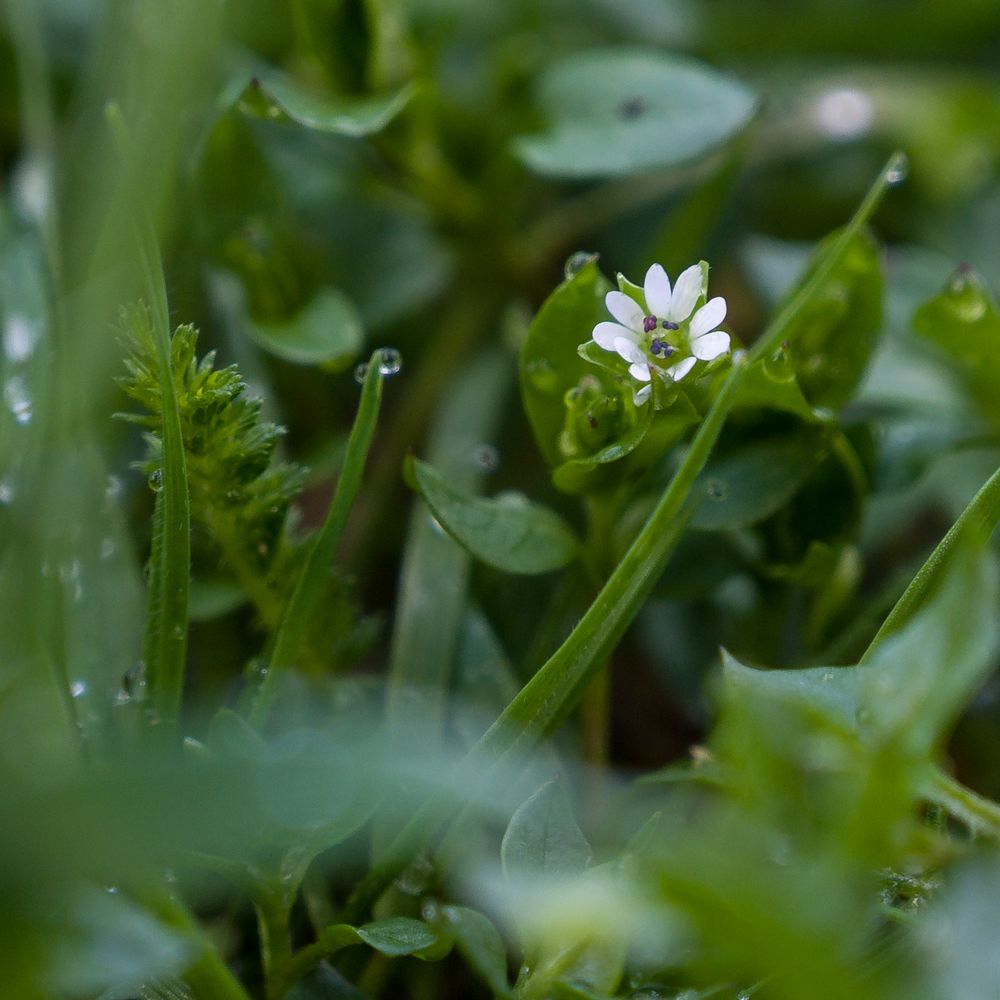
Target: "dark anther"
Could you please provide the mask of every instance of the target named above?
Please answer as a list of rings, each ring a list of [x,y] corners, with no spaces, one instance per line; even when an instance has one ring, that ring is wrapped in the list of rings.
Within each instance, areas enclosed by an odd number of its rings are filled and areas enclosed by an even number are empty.
[[[649,315],[644,318],[643,328],[644,332],[648,333],[655,329],[657,324],[656,316]]]
[[[663,329],[670,330],[679,330],[679,324],[667,320],[663,320],[661,324]]]
[[[668,359],[674,352],[675,354],[675,349],[671,345],[664,343],[663,346],[663,356]]]
[[[625,100],[620,103],[617,110],[620,117],[626,120],[632,120],[637,118],[644,114],[647,109],[647,105],[644,99],[640,97],[633,97]]]
[[[650,350],[653,356],[658,356],[660,352],[666,345],[658,338],[654,338],[651,343]]]

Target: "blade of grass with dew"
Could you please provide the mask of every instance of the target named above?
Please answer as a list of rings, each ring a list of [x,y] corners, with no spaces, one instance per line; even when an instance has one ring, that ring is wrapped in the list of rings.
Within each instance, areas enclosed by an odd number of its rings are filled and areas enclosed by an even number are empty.
[[[373,353],[368,364],[356,418],[352,427],[334,495],[325,520],[313,541],[277,632],[268,670],[264,674],[250,712],[251,721],[258,726],[263,724],[276,694],[276,675],[280,671],[294,668],[301,653],[311,618],[324,591],[330,564],[337,550],[350,512],[357,497],[380,410],[384,376],[380,367],[382,353],[380,348]]]
[[[792,332],[798,315],[829,276],[848,247],[870,219],[890,186],[902,179],[905,161],[900,153],[892,155],[850,221],[830,245],[826,257],[770,324],[742,362],[734,365],[678,469],[643,528],[572,633],[521,690],[462,763],[474,774],[527,753],[574,708],[583,692],[636,615],[672,553],[685,525],[684,509],[696,479],[712,451],[750,364],[772,353]],[[351,915],[366,909],[420,848],[449,817],[435,799],[424,805],[377,860],[369,876],[358,886],[348,905]]]
[[[149,595],[144,651],[153,710],[166,725],[173,725],[179,716],[184,679],[188,626],[188,603],[190,579],[190,511],[184,447],[171,360],[171,342],[167,293],[156,234],[133,186],[138,184],[138,166],[119,107],[110,103],[105,112],[119,147],[129,200],[135,200],[135,241],[141,268],[144,288],[152,313],[152,330],[158,363],[163,413],[162,439],[163,449],[162,484],[156,498]]]

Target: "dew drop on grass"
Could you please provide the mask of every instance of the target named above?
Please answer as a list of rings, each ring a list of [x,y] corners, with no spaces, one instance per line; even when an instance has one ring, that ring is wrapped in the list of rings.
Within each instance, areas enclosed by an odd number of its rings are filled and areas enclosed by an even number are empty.
[[[15,489],[12,483],[8,479],[0,480],[0,504],[6,505],[11,503],[15,496]]]
[[[566,261],[564,265],[564,274],[567,279],[571,279],[590,262],[594,261],[599,257],[596,253],[585,251],[577,251],[571,255]]]
[[[886,182],[894,186],[903,182],[907,177],[909,170],[909,161],[906,155],[900,152],[894,156],[886,171]]]
[[[106,560],[110,559],[115,554],[116,548],[114,540],[110,537],[106,537],[101,541],[99,553],[101,559]]]
[[[161,469],[155,469],[149,476],[147,482],[150,489],[155,493],[161,492],[163,488],[163,474]]]
[[[81,698],[87,694],[88,686],[84,680],[78,679],[71,682],[70,687],[70,691],[71,695],[74,699]]]
[[[366,378],[368,369],[368,363],[359,363],[354,369],[353,376],[355,381],[359,384],[363,384]]]
[[[5,402],[19,425],[27,425],[32,419],[32,400],[25,381],[20,376],[13,376],[4,383],[3,393]]]
[[[402,357],[399,351],[394,348],[389,347],[380,349],[379,358],[379,370],[382,375],[386,377],[391,377],[398,374],[402,368]]]

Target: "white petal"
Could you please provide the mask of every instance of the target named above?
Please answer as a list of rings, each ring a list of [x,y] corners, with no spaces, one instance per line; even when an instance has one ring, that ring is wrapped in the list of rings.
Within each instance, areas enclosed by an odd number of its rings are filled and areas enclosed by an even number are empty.
[[[730,342],[729,334],[720,330],[716,330],[692,339],[690,343],[691,352],[696,359],[709,361],[715,359],[728,351]]]
[[[667,373],[672,380],[677,382],[684,378],[688,372],[692,369],[696,362],[696,358],[690,357],[667,369]]]
[[[640,350],[634,340],[624,337],[616,337],[614,344],[614,350],[625,360],[634,364],[646,364],[646,359],[645,354]]]
[[[660,264],[653,264],[647,271],[644,282],[644,293],[647,305],[652,315],[664,318],[668,315],[671,303],[671,284],[665,271]]]
[[[638,333],[643,331],[644,314],[640,306],[630,297],[619,291],[609,291],[605,297],[606,307],[613,317],[625,327]]]
[[[674,322],[682,322],[688,318],[701,293],[702,283],[702,274],[700,265],[693,265],[681,273],[675,284],[671,300],[669,313],[666,318]]]
[[[697,310],[692,318],[690,326],[690,335],[692,339],[696,338],[718,327],[725,319],[727,308],[725,299],[721,297],[715,297]]]
[[[631,339],[637,342],[637,334],[619,324],[605,321],[596,325],[592,333],[593,340],[603,349],[607,351],[615,351],[614,341],[620,338]]]
[[[649,383],[635,391],[633,395],[633,401],[635,406],[643,406],[648,400],[652,391],[652,384]]]
[[[652,379],[648,364],[642,363],[633,363],[629,369],[629,373],[637,380],[643,382],[648,382]]]

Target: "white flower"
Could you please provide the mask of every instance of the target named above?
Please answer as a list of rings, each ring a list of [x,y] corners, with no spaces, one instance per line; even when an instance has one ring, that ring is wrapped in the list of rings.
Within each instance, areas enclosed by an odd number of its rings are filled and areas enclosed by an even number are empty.
[[[726,303],[723,297],[712,298],[691,314],[702,293],[702,266],[693,265],[681,273],[673,287],[662,266],[654,263],[646,273],[643,290],[648,313],[632,298],[620,291],[609,291],[605,298],[606,307],[617,322],[604,321],[596,325],[592,333],[593,340],[603,349],[617,354],[629,363],[629,374],[638,381],[645,384],[634,393],[636,405],[645,404],[651,393],[654,373],[677,382],[686,376],[698,360],[710,361],[729,351],[730,336],[717,328],[726,317]],[[670,365],[662,363],[679,352],[685,352],[689,355]]]

